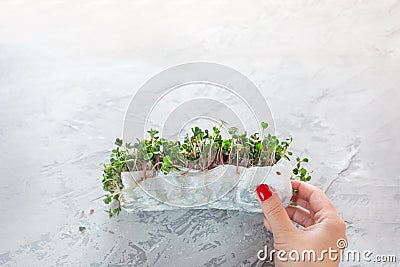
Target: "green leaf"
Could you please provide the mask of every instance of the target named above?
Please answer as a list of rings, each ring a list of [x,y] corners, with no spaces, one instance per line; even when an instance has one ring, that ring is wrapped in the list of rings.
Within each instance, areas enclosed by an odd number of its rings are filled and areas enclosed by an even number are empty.
[[[152,130],[146,131],[151,135],[149,136],[154,137],[157,133],[158,135],[158,131],[156,130],[150,129]]]
[[[87,227],[82,226],[79,226],[79,231],[82,232],[87,229],[85,228]]]
[[[165,167],[169,167],[173,165],[173,163],[170,157],[171,156],[165,156],[163,159],[163,165],[165,165]]]
[[[103,199],[104,203],[106,204],[110,204],[112,200],[112,195],[108,195],[107,197]]]
[[[261,125],[262,129],[266,129],[268,127],[268,123],[266,122],[261,122]]]
[[[116,138],[115,142],[115,146],[116,145],[120,147],[122,146],[123,142],[120,138]]]
[[[228,130],[229,134],[234,135],[238,133],[238,128],[236,127],[230,127]]]
[[[113,213],[118,215],[120,213],[121,209],[121,207],[117,207],[119,208],[115,208],[113,211]]]

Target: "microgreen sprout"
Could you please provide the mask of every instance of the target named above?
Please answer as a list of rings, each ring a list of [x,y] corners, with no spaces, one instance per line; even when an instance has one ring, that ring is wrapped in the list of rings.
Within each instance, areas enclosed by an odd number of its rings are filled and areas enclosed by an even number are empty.
[[[294,169],[292,170],[294,175],[293,177],[292,175],[292,179],[294,179],[298,178],[300,181],[307,182],[311,180],[311,172],[310,172],[302,166],[303,164],[308,162],[308,158],[304,158],[302,159],[299,157],[297,157],[296,160],[296,165]]]
[[[121,210],[121,204],[123,188],[121,177],[121,172],[134,171],[142,172],[141,180],[153,177],[156,173],[161,172],[166,175],[171,172],[179,172],[183,175],[187,174],[191,169],[206,171],[221,165],[228,164],[236,165],[236,171],[239,175],[239,167],[272,166],[282,159],[290,160],[291,153],[288,149],[293,139],[291,137],[281,141],[275,136],[265,132],[269,124],[265,122],[261,122],[261,137],[257,132],[249,136],[246,132],[240,133],[237,127],[228,128],[229,138],[222,138],[221,129],[226,123],[222,119],[220,125],[204,130],[197,126],[191,129],[191,134],[186,134],[182,142],[167,140],[159,136],[159,131],[152,129],[148,130],[149,139],[138,140],[133,144],[124,142],[119,137],[115,141],[116,148],[112,150],[109,163],[103,165],[104,169],[103,176],[103,189],[109,193],[103,199],[106,204],[111,204],[108,213],[112,216],[118,214]],[[303,167],[303,163],[307,163],[309,159],[297,157],[292,179],[303,181],[309,181],[311,177],[310,173]]]

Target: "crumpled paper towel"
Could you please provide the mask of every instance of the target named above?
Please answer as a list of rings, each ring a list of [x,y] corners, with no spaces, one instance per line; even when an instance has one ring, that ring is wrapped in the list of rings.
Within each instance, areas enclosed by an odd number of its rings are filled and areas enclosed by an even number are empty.
[[[160,172],[154,176],[143,179],[143,172],[123,172],[121,176],[124,189],[123,190],[122,206],[125,210],[130,211],[142,210],[145,211],[158,211],[178,209],[182,207],[198,209],[206,209],[211,208],[231,210],[240,210],[248,212],[261,212],[261,210],[255,190],[258,185],[262,183],[268,184],[280,198],[284,206],[289,206],[292,195],[292,189],[290,179],[292,175],[292,168],[289,161],[285,160],[281,160],[273,166],[261,167],[252,167],[248,168],[231,165],[221,165],[209,171],[199,171],[193,170],[184,175],[180,172],[172,172],[166,175]]]

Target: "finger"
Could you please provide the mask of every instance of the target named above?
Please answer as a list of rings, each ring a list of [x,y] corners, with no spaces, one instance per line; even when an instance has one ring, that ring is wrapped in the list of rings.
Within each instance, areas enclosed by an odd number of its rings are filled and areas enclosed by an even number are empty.
[[[333,205],[327,196],[318,188],[312,185],[303,182],[297,181],[292,181],[292,188],[298,191],[296,194],[297,203],[300,199],[304,200],[303,204],[308,203],[306,208],[316,213],[322,210],[326,210],[336,211]]]
[[[304,209],[297,207],[290,206],[286,208],[287,213],[290,219],[291,219],[297,223],[304,227],[308,227],[315,224],[315,222],[313,218],[311,216],[310,212]]]
[[[309,212],[311,217],[314,218],[315,214],[311,209],[309,202],[306,201],[302,199],[297,199],[295,203],[302,208],[308,211]]]
[[[261,205],[262,210],[270,226],[275,238],[284,238],[284,234],[291,233],[297,230],[291,221],[279,198],[276,194],[272,193],[268,186],[265,184],[260,184],[256,189]]]
[[[264,221],[264,225],[271,233],[272,231],[272,229],[268,221],[264,215],[263,223]]]
[[[310,212],[310,216],[313,217],[314,217],[314,213],[311,209],[309,202],[301,198],[299,198],[298,193],[294,193],[292,197],[291,202],[297,204],[294,206],[299,206],[304,209],[305,209]]]

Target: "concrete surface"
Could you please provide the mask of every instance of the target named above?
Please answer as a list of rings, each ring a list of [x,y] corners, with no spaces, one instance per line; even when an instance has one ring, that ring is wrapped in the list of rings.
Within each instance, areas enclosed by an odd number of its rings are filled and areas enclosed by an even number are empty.
[[[271,235],[262,227],[262,216],[215,210],[180,210],[171,212],[124,214],[111,220],[103,210],[105,206],[99,198],[102,194],[100,162],[105,161],[116,137],[121,135],[123,115],[132,95],[145,80],[167,67],[187,61],[207,60],[228,65],[248,75],[261,89],[268,99],[275,116],[279,136],[294,135],[296,152],[311,158],[310,166],[314,171],[313,183],[326,191],[348,224],[349,248],[354,249],[370,249],[376,254],[396,254],[399,262],[400,219],[398,210],[400,194],[399,168],[400,148],[398,135],[400,131],[400,2],[392,0],[376,1],[248,1],[240,3],[227,1],[4,1],[0,3],[0,191],[1,196],[0,249],[0,266],[258,266],[256,252],[267,244],[272,245]],[[342,266],[381,266],[376,263],[343,263]],[[82,233],[77,230],[81,225],[88,228]]]

